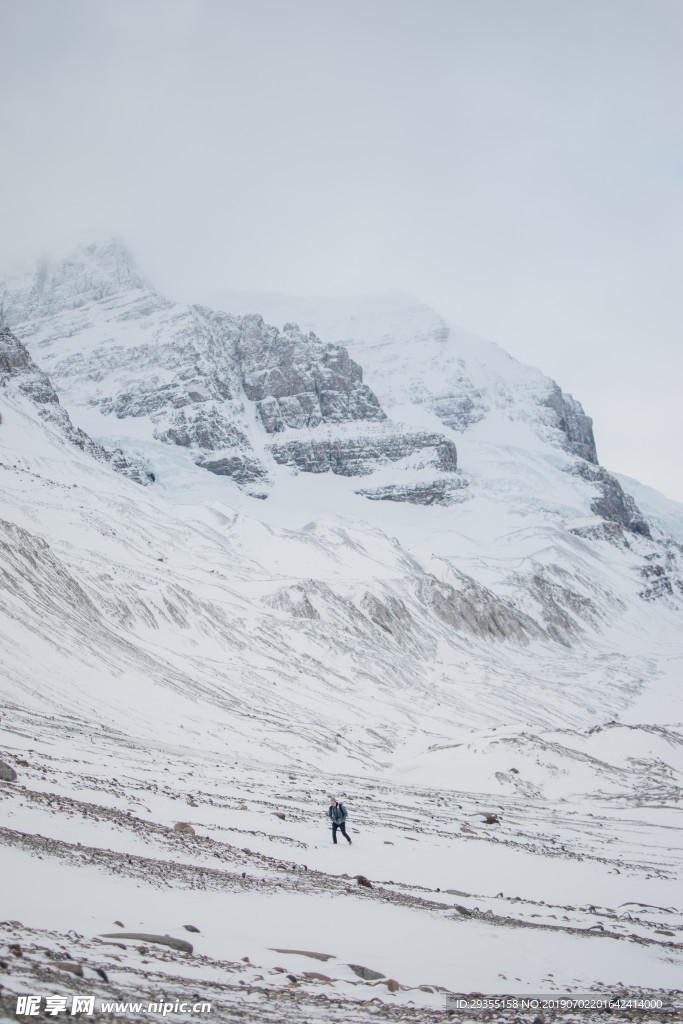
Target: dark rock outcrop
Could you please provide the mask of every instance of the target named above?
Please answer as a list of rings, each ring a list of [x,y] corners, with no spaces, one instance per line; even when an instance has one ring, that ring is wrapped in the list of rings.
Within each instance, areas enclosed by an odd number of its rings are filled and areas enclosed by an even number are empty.
[[[216,459],[202,457],[196,460],[197,465],[216,475],[223,476],[228,476],[235,480],[238,484],[242,485],[258,481],[265,481],[268,477],[267,471],[263,464],[252,454],[248,452],[233,452],[226,456]]]
[[[599,495],[592,501],[591,508],[594,514],[599,516],[606,521],[614,523],[628,531],[650,538],[650,527],[631,496],[625,493],[617,479],[609,474],[603,467],[580,461],[573,470],[584,479],[597,484]]]
[[[294,467],[304,472],[319,473],[331,472],[343,476],[361,476],[369,474],[380,465],[395,462],[416,453],[424,454],[423,466],[427,464],[441,471],[455,472],[457,465],[457,451],[455,445],[441,434],[419,433],[410,434],[392,433],[378,433],[371,435],[304,440],[293,439],[283,443],[269,445],[268,449],[277,463]]]
[[[362,979],[368,981],[373,981],[385,978],[386,976],[381,973],[363,966],[355,964],[347,964],[355,974]]]
[[[455,479],[439,478],[425,484],[388,485],[372,489],[360,489],[354,492],[371,500],[402,502],[424,505],[450,505],[466,500],[464,491],[467,486],[466,481]]]
[[[237,355],[241,366],[244,391],[249,399],[255,402],[266,431],[272,433],[291,427],[297,429],[316,426],[322,423],[340,423],[358,420],[379,421],[387,419],[375,395],[362,381],[362,368],[350,358],[346,349],[340,345],[324,344],[313,334],[304,335],[296,325],[287,323],[281,333],[265,326],[261,316],[244,316],[237,344]]]
[[[17,773],[11,766],[7,765],[4,761],[0,761],[0,781],[11,782],[15,781],[17,778]]]
[[[593,420],[585,414],[582,405],[570,395],[562,392],[558,385],[553,382],[551,390],[543,404],[553,410],[556,416],[558,429],[563,433],[565,439],[564,446],[566,450],[593,464],[598,465],[598,460],[593,431]]]

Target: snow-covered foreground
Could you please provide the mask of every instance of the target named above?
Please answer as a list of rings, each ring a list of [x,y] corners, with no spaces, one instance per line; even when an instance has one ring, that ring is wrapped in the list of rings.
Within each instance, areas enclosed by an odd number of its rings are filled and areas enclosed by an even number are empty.
[[[34,721],[30,739],[8,726],[3,741],[21,777],[1,788],[4,873],[12,882],[3,895],[3,942],[21,944],[24,956],[11,962],[3,993],[79,991],[153,1000],[161,987],[168,998],[187,1000],[196,992],[229,1021],[239,1006],[246,1019],[269,1019],[264,1008],[286,997],[303,1019],[337,1019],[338,1002],[381,998],[387,1005],[444,1012],[446,992],[527,993],[675,990],[679,987],[682,952],[678,876],[681,852],[668,808],[616,809],[597,800],[554,804],[538,799],[500,799],[407,786],[386,778],[326,776],[318,772],[223,759],[220,752],[167,745],[158,736],[146,750],[102,733],[86,737],[76,729],[67,738]],[[354,846],[332,845],[325,815],[329,790],[345,799]],[[127,932],[190,939],[192,955],[142,940],[102,936]],[[86,969],[83,980],[50,968],[50,961],[68,956]],[[194,833],[173,830],[179,822],[191,825]],[[93,972],[104,969],[107,983]],[[491,812],[499,821],[483,823]]]

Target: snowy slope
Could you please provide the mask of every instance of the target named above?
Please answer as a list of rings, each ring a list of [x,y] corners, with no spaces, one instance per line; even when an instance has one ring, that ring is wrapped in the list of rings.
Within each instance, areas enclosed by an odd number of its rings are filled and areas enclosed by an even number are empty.
[[[210,396],[176,407],[192,391],[221,385],[224,347],[210,354],[206,323],[232,331],[242,310],[219,316],[161,300],[118,247],[45,273],[39,295],[31,275],[5,289],[4,316],[55,385],[72,420],[102,443],[117,444],[156,478],[144,488],[72,440],[64,416],[42,417],[22,356],[0,386],[0,631],[3,758],[19,777],[0,786],[5,819],[0,834],[15,883],[1,934],[26,950],[11,966],[10,991],[72,992],[72,975],[45,971],[45,946],[106,970],[109,981],[87,974],[97,994],[207,991],[225,1020],[363,1020],[400,1011],[420,1022],[443,1010],[444,991],[585,991],[630,984],[661,992],[676,988],[680,974],[680,803],[682,776],[680,591],[673,529],[680,511],[638,490],[652,536],[594,511],[608,484],[575,467],[596,465],[573,450],[583,419],[560,428],[552,383],[477,340],[438,336],[438,317],[375,297],[355,312],[368,353],[336,308],[309,347],[304,330],[275,333],[258,321],[257,338],[323,359],[327,343],[345,343],[389,422],[354,415],[271,432],[251,399]],[[353,474],[307,471],[275,460],[269,446],[280,439],[411,437],[421,433],[457,444],[462,499],[446,505],[367,499]],[[267,467],[267,498],[196,463],[203,446],[168,443],[169,418],[208,403],[245,434],[245,452]],[[394,460],[373,454],[372,488],[434,483],[439,441]],[[133,932],[170,933],[195,943],[192,955],[133,941],[107,947],[97,940],[118,920]],[[332,792],[349,806],[354,847],[329,845],[324,812]],[[450,425],[440,399],[467,394],[477,415]],[[336,379],[334,395],[354,393],[354,370]],[[349,964],[362,965],[385,978],[361,977]],[[177,822],[191,822],[197,835],[172,831]],[[409,359],[418,326],[425,346]],[[320,951],[328,961],[281,950]],[[401,370],[392,377],[391,338]],[[441,357],[444,388],[434,394]]]

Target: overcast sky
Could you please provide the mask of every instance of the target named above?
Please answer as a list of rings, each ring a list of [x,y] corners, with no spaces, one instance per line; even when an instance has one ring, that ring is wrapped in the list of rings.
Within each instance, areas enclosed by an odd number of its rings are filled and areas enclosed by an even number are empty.
[[[220,287],[332,296],[397,287],[421,297],[457,324],[494,341],[557,379],[593,416],[601,462],[683,500],[680,444],[683,437],[681,332],[683,295],[683,2],[677,0],[206,0],[0,0],[0,122],[1,126],[0,265],[35,256],[84,228],[108,228],[126,238],[144,272],[170,297],[192,299]]]

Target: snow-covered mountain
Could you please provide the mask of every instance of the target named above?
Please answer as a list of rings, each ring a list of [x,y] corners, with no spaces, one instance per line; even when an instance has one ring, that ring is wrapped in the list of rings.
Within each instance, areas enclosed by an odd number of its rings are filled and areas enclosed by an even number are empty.
[[[161,934],[181,923],[154,904],[155,878],[172,877],[170,897],[201,920],[200,952],[233,971],[246,943],[256,1019],[365,1019],[361,1001],[378,995],[424,1021],[447,990],[540,991],[549,984],[582,989],[625,982],[672,990],[681,955],[671,938],[682,923],[670,886],[680,864],[673,815],[681,796],[681,509],[640,485],[623,486],[599,464],[590,419],[555,383],[490,344],[449,327],[428,307],[399,293],[344,300],[291,300],[224,295],[226,312],[174,303],[156,293],[121,243],[107,239],[8,279],[1,285],[0,378],[0,641],[3,756],[20,777],[0,787],[9,823],[0,832],[20,879],[7,917],[23,922],[24,942],[68,944],[66,903],[53,896],[44,912],[31,894],[52,891],[54,864],[63,864],[65,900],[84,876],[70,821],[91,852],[88,877],[103,904],[67,921],[83,938],[125,917]],[[346,864],[375,885],[350,889],[319,839],[319,799],[340,790],[362,830]],[[238,902],[251,887],[270,899],[272,940],[236,922],[233,947],[224,948],[214,908],[185,900],[198,883]],[[320,910],[332,896],[364,925],[345,928],[322,978],[298,951],[337,944]],[[396,988],[350,967],[371,958],[366,937],[410,932],[422,929],[419,947],[386,938],[372,963]],[[531,950],[526,967],[516,956],[491,952],[512,925],[525,928]],[[245,1012],[237,978],[213,996]],[[201,838],[173,834],[178,802]],[[21,965],[39,990],[46,984],[34,954]],[[155,959],[155,968],[182,995],[182,981]],[[147,984],[132,952],[125,960],[139,987]],[[122,991],[130,991],[114,961],[106,962]],[[343,999],[335,1010],[324,996],[327,984]],[[288,947],[294,974],[278,971]],[[480,966],[453,953],[472,948]],[[400,851],[418,841],[421,859]],[[266,1017],[264,990],[276,998]]]

